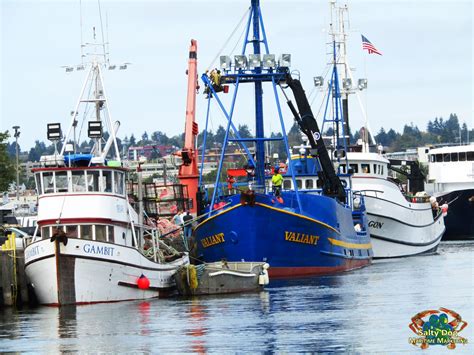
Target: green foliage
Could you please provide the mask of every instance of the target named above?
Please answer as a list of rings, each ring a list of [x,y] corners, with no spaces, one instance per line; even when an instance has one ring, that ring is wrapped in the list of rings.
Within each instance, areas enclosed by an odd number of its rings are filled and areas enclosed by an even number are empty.
[[[449,119],[445,120],[441,117],[428,122],[426,132],[420,131],[419,128],[412,123],[404,126],[403,133],[400,134],[391,129],[387,133],[382,127],[375,137],[376,141],[384,146],[390,151],[396,151],[419,147],[425,145],[445,143],[468,143],[468,136],[471,142],[474,135],[474,129],[469,130],[465,122],[461,127],[458,118],[456,114],[450,114]]]
[[[16,174],[15,168],[12,160],[9,156],[7,148],[9,135],[8,131],[0,132],[0,191],[5,191],[9,188],[9,184],[15,180]]]

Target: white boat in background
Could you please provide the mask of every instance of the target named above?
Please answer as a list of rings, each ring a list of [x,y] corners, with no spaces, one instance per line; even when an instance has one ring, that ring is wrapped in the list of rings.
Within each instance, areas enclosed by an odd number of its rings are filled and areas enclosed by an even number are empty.
[[[353,172],[353,188],[364,195],[372,244],[374,252],[374,258],[381,258],[402,257],[435,252],[445,231],[444,221],[441,209],[431,204],[429,196],[422,194],[416,197],[406,194],[398,183],[388,176],[389,166],[389,161],[379,153],[367,152],[348,152],[349,169]]]
[[[34,171],[38,196],[38,215],[37,222],[39,230],[25,248],[26,273],[30,280],[40,303],[55,306],[142,299],[164,296],[175,287],[174,275],[180,266],[189,264],[188,254],[178,252],[160,242],[158,230],[144,225],[140,214],[133,210],[128,201],[125,182],[127,171],[122,165],[116,139],[117,123],[113,124],[108,107],[102,79],[102,64],[95,58],[91,64],[67,134],[64,140],[61,152],[41,158],[42,166]],[[95,144],[90,154],[77,153],[78,142],[76,128],[81,126],[77,116],[80,108],[90,115],[83,120],[89,120],[87,129],[89,138],[94,140]],[[48,138],[57,144],[62,138],[60,123],[48,124]],[[103,143],[105,131],[110,137]]]
[[[381,150],[370,152],[368,141],[369,129],[364,129],[363,139],[360,145],[347,154],[349,168],[343,164],[339,164],[340,173],[349,173],[353,176],[351,188],[364,196],[373,250],[374,258],[384,258],[403,257],[435,252],[445,230],[443,216],[440,208],[433,209],[428,196],[413,198],[404,192],[401,187],[388,174],[390,162],[381,154]],[[355,88],[351,85],[355,82],[347,59],[346,46],[347,35],[344,29],[349,26],[347,18],[348,9],[347,5],[339,7],[334,1],[331,5],[334,21],[331,25],[330,33],[335,39],[339,52],[338,57],[331,60],[336,60],[340,83],[332,85],[336,88],[328,90],[328,95],[340,94],[342,98],[342,110],[347,126],[339,133],[348,132],[349,119],[348,98],[350,94],[358,95],[358,91],[365,89],[367,85],[367,79],[359,79]],[[347,153],[334,150],[333,154],[334,158]],[[324,122],[333,123],[325,117]],[[364,116],[363,106],[360,105]]]
[[[430,149],[428,153],[428,165],[429,171],[428,182],[425,186],[427,191],[437,197],[438,201],[449,204],[449,212],[445,219],[446,227],[445,239],[469,239],[474,238],[474,144],[469,145],[461,145]]]

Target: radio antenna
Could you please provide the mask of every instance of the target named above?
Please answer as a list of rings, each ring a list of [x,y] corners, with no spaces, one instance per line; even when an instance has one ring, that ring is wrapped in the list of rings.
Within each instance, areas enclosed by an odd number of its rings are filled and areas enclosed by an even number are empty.
[[[84,62],[84,54],[83,50],[84,46],[83,37],[83,31],[82,12],[82,0],[79,0],[80,8],[80,39],[81,57],[81,63],[83,66]]]
[[[109,62],[108,60],[108,56],[106,50],[106,46],[105,42],[103,24],[101,10],[100,0],[98,0],[98,4],[100,21],[101,31],[102,43],[104,55],[104,60],[107,64]]]

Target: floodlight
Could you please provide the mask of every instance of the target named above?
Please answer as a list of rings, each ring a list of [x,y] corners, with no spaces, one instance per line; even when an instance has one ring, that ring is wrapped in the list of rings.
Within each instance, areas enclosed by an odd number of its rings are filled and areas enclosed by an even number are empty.
[[[88,124],[88,137],[92,139],[95,138],[97,139],[102,138],[102,122],[100,121],[89,121]]]
[[[66,67],[65,70],[67,72],[71,72],[75,69],[72,67]]]
[[[234,58],[234,64],[236,69],[247,69],[247,57],[244,55],[235,55]]]
[[[324,78],[322,76],[318,76],[313,78],[314,82],[314,86],[316,87],[320,87],[324,85]]]
[[[359,79],[358,82],[358,89],[361,90],[366,89],[367,87],[367,79]]]
[[[82,65],[78,65],[76,68],[77,71],[81,71],[85,69],[84,65],[80,64]]]
[[[273,54],[264,54],[263,56],[262,65],[263,67],[268,69],[273,68],[275,68],[276,64],[275,55]]]
[[[223,70],[230,70],[231,68],[231,60],[230,56],[223,55],[225,56],[220,56],[220,68]]]
[[[108,70],[115,70],[116,69],[116,65],[109,65]]]
[[[261,67],[261,58],[260,54],[250,54],[248,55],[249,63],[249,68],[252,69],[258,68]]]
[[[47,124],[47,136],[48,140],[52,141],[59,140],[62,138],[61,124],[59,123],[53,123],[51,124]]]
[[[127,64],[124,64],[119,66],[119,70],[123,70],[127,69]]]
[[[279,60],[279,65],[280,67],[289,68],[291,65],[291,54],[281,54]]]
[[[20,126],[14,126],[12,127],[15,131],[14,136],[14,138],[19,138],[20,134],[20,130],[19,132]]]
[[[343,83],[343,88],[346,90],[348,90],[352,88],[352,80],[349,78],[345,78],[344,80],[343,78],[342,85]]]
[[[69,144],[65,144],[65,148],[64,151],[65,153],[69,153],[74,152],[74,145],[71,143],[67,143]]]

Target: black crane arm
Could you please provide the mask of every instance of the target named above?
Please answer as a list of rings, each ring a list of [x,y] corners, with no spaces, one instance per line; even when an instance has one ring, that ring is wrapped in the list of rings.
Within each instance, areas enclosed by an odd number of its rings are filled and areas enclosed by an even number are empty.
[[[291,75],[287,75],[286,82],[292,91],[295,98],[299,113],[296,110],[292,102],[288,99],[287,103],[294,116],[294,118],[301,130],[307,137],[312,148],[317,150],[319,160],[323,171],[319,175],[323,182],[323,190],[325,194],[336,196],[341,202],[345,201],[346,194],[340,179],[335,172],[334,167],[324,143],[317,123],[315,119],[301,83],[298,79],[292,79]]]

